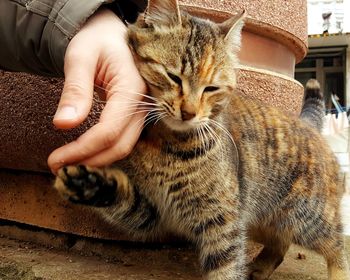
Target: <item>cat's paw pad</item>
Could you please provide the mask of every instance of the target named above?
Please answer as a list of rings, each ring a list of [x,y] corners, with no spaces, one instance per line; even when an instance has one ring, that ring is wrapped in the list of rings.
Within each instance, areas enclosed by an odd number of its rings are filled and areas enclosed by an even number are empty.
[[[108,206],[114,203],[116,196],[117,181],[106,178],[106,177],[101,169],[95,168],[90,168],[83,165],[72,165],[61,168],[58,172],[54,186],[63,197],[74,203],[89,205],[99,207]]]

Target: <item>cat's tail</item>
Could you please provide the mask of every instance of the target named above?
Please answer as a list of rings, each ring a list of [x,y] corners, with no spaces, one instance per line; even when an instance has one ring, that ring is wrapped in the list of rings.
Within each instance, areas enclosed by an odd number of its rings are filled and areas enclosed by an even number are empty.
[[[323,118],[325,114],[325,105],[323,95],[321,91],[319,82],[315,79],[310,79],[307,83],[305,89],[304,102],[302,110],[299,118],[306,122],[311,126],[315,128],[321,133],[322,128]]]

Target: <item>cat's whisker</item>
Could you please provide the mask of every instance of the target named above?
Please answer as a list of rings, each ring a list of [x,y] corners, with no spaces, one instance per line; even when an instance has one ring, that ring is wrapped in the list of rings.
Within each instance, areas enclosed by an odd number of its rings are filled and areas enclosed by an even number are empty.
[[[207,134],[209,134],[211,139],[216,143],[218,143],[220,145],[219,148],[221,152],[221,144],[220,139],[213,129],[206,123],[204,125],[204,129],[206,130]]]
[[[125,98],[127,100],[131,100],[129,101],[124,101],[124,102],[112,100],[106,101],[98,99],[94,97],[93,96],[93,101],[96,103],[103,104],[115,102],[119,104],[127,104],[129,108],[132,105],[146,105],[154,107],[159,107],[160,105],[156,103],[152,103],[138,100],[136,100]]]
[[[210,119],[210,122],[214,124],[218,127],[225,133],[226,133],[226,134],[232,142],[233,143],[235,144],[235,142],[231,134],[227,129],[227,128],[222,125],[222,124],[216,121],[217,120]]]
[[[128,102],[124,102],[129,105],[130,101],[136,103],[142,104],[146,104],[151,105],[158,106],[160,105],[156,102],[148,102],[143,100],[139,100],[121,95],[120,97],[124,99],[122,100],[128,100]],[[110,101],[117,102],[113,100],[109,100],[104,102],[112,102]],[[118,102],[120,102],[119,100]]]
[[[159,106],[160,107],[165,111],[169,113],[169,115],[172,115],[173,114],[170,109],[165,102],[161,102],[158,104]]]
[[[143,100],[139,100],[131,98],[129,98],[125,96],[121,96],[123,101],[119,100],[102,100],[95,97],[92,98],[92,99],[95,103],[102,104],[106,105],[108,103],[112,103],[125,104],[128,106],[136,104],[148,105],[149,106],[156,107],[160,107],[160,104],[159,104],[155,102],[148,102]]]
[[[224,145],[222,139],[218,134],[212,127],[208,126],[208,127],[210,130],[215,136],[220,146],[221,157],[223,161],[224,159]]]
[[[163,110],[160,108],[155,107],[151,107],[144,105],[134,105],[127,107],[125,111],[128,112],[140,110]]]
[[[202,133],[202,129],[200,125],[199,127],[195,128],[197,129],[198,140],[200,144],[201,147],[204,146],[204,141]],[[197,150],[195,150],[195,155],[197,158]]]
[[[128,107],[126,111],[127,112],[129,111],[136,112],[140,110],[156,111],[163,111],[162,108],[153,107],[143,106],[136,106],[132,107]]]
[[[201,126],[201,133],[203,136],[203,142],[205,150],[208,150],[209,146],[209,143],[212,137],[211,133],[210,135],[210,132],[208,136],[208,131],[206,129],[205,124]]]
[[[207,150],[207,142],[208,136],[205,132],[203,126],[201,126],[200,129],[201,140],[203,144],[205,150]]]
[[[112,121],[117,121],[125,119],[125,118],[129,118],[134,115],[141,113],[145,113],[154,112],[154,110],[145,109],[143,110],[137,110],[131,113],[121,116],[117,118],[113,118],[109,120]],[[160,110],[159,112],[161,112]]]
[[[165,118],[168,114],[165,112],[162,113],[158,115],[158,118],[155,122],[156,125],[161,119]]]
[[[163,101],[165,102],[161,102],[161,106],[162,104],[169,112],[173,114],[174,109],[168,104],[166,103],[168,102]]]
[[[159,101],[158,98],[156,98],[147,94],[145,94],[138,92],[134,92],[134,94],[141,96],[142,96],[147,99],[150,99],[157,102]]]
[[[124,93],[128,93],[137,95],[142,96],[145,98],[146,98],[150,99],[154,101],[158,101],[158,99],[147,94],[144,94],[139,92],[126,90],[126,89],[120,90],[120,94],[121,92],[122,91]],[[106,87],[102,87],[98,85],[95,82],[94,86],[99,89],[109,94],[112,94],[118,91],[114,91],[106,89]],[[107,86],[111,85],[112,84],[103,82],[103,84]]]
[[[137,130],[141,128],[139,127],[143,126],[144,129],[145,125],[146,127],[147,117],[149,113],[147,113],[145,117],[141,119],[138,120],[134,125],[134,127],[135,125]]]
[[[233,145],[235,151],[236,157],[236,171],[238,174],[239,163],[240,161],[239,154],[236,142],[234,140],[230,132],[221,124],[214,120],[210,119],[210,123],[212,124],[218,128],[224,133],[228,136]]]
[[[224,160],[226,153],[224,142],[221,136],[212,128],[211,129],[216,136],[217,137],[217,141],[220,147],[221,155],[222,160]]]
[[[141,106],[132,106],[125,109],[127,109],[126,112],[132,112],[141,110],[156,111],[162,111],[162,108],[152,107],[144,106],[145,105]]]
[[[157,123],[166,116],[164,115],[160,115],[154,118],[154,119],[149,121],[147,124],[147,125],[152,123],[153,121],[153,125],[157,125],[155,124]]]
[[[148,112],[144,119],[144,125],[146,125],[151,122],[155,120],[158,120],[159,117],[164,115],[165,114],[166,114],[162,108],[159,108]]]
[[[95,98],[94,100],[99,101],[97,102],[106,104],[108,102],[116,102],[120,104],[142,104],[152,106],[160,106],[159,104],[155,103],[147,102],[133,99],[129,98],[125,98],[121,100],[123,101],[117,100],[102,101]],[[126,100],[128,101],[125,101]]]
[[[137,130],[141,128],[143,125],[143,129],[144,128],[151,122],[161,114],[164,114],[162,113],[161,113],[153,111],[149,111],[144,117],[144,118],[139,119],[136,123],[133,124],[134,127],[135,125]]]
[[[208,124],[204,123],[203,128],[203,133],[205,133],[206,137],[209,138],[211,139],[209,140],[217,141],[217,140],[214,134],[208,129]],[[206,141],[206,145],[209,149],[210,143],[210,141]],[[205,129],[206,133],[204,131]]]
[[[148,118],[144,124],[144,126],[146,126],[151,123],[154,122],[154,125],[167,115],[165,112],[162,113],[154,115],[149,118]]]
[[[222,141],[218,134],[216,133],[214,129],[210,127],[211,126],[207,124],[209,123],[205,123],[204,127],[211,136],[212,139],[217,143],[218,143],[220,152],[221,154],[221,159],[224,160],[224,151]]]
[[[201,132],[203,136],[204,146],[206,151],[207,151],[211,148],[210,147],[211,144],[210,144],[213,139],[213,137],[211,133],[210,132],[208,133],[207,129],[206,129],[204,124],[201,129],[202,132]]]
[[[211,138],[212,140],[213,138],[212,134],[208,130],[206,126],[206,124],[203,124],[201,127],[202,132],[205,137],[205,140],[209,139],[210,142]],[[207,151],[208,143],[206,142],[209,142],[207,141],[204,142],[205,148]]]
[[[196,127],[196,138],[197,136],[199,143],[200,141],[200,146],[202,143],[200,140],[199,133],[200,128]],[[197,157],[197,154],[195,150],[195,157]]]

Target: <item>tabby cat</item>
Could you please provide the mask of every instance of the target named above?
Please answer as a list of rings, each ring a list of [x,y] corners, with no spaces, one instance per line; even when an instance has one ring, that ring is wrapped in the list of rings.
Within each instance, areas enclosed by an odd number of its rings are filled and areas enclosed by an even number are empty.
[[[151,124],[146,126],[132,154],[125,159],[105,168],[93,168],[81,165],[69,165],[59,170],[54,186],[62,196],[75,203],[88,205],[97,211],[111,224],[137,238],[152,239],[165,232],[171,232],[185,237],[198,246],[201,268],[206,279],[217,280],[250,279],[267,279],[281,262],[291,243],[295,243],[320,253],[327,259],[329,279],[350,279],[345,254],[339,205],[342,194],[342,186],[338,176],[339,171],[336,159],[318,132],[313,126],[314,121],[306,115],[301,119],[295,119],[271,107],[266,106],[242,96],[235,91],[236,82],[235,69],[238,64],[237,53],[240,47],[240,36],[243,23],[244,13],[235,16],[220,24],[192,16],[180,10],[176,0],[150,0],[147,13],[139,18],[136,24],[130,26],[128,39],[140,71],[149,88],[150,102],[145,101],[151,109],[147,121]],[[247,238],[264,244],[264,248],[251,265],[247,264],[246,249]]]

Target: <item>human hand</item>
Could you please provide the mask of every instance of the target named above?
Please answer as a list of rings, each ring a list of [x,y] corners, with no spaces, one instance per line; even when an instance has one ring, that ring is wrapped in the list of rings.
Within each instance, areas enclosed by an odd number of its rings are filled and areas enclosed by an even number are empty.
[[[92,106],[94,84],[105,89],[107,101],[98,123],[87,131],[76,140],[61,147],[52,152],[48,159],[48,164],[54,174],[61,166],[77,162],[92,166],[101,166],[109,164],[128,155],[132,150],[141,132],[145,112],[137,109],[137,102],[141,101],[146,90],[145,84],[138,72],[126,41],[126,28],[119,18],[112,12],[108,10],[100,10],[90,18],[80,31],[73,37],[66,50],[64,66],[65,80],[63,91],[53,123],[59,129],[69,129],[77,126],[85,120]]]

